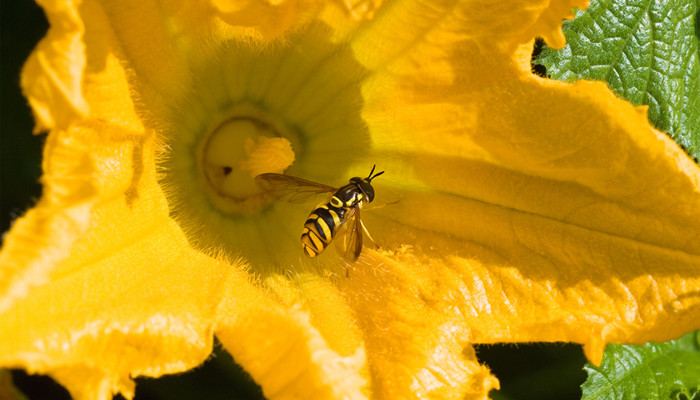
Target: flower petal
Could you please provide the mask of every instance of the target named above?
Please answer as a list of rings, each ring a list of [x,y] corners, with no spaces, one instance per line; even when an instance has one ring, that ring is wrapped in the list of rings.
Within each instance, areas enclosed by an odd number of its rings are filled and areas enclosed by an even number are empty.
[[[500,387],[497,379],[490,375],[487,368],[478,364],[473,348],[470,346],[472,326],[461,312],[461,305],[456,301],[453,283],[461,280],[458,274],[443,269],[433,270],[431,265],[416,263],[414,258],[385,257],[372,251],[366,251],[350,273],[350,278],[339,283],[350,305],[353,309],[364,338],[371,370],[373,394],[378,398],[404,398],[408,396],[442,399],[465,398],[476,399],[487,398],[489,391]]]
[[[133,382],[130,377],[141,375],[154,376],[187,370],[204,361],[211,351],[212,341],[211,329],[212,319],[210,305],[216,302],[216,282],[228,267],[225,263],[214,263],[190,253],[177,227],[169,223],[160,227],[146,227],[146,232],[134,232],[134,237],[114,243],[123,250],[85,260],[79,267],[66,263],[56,272],[52,284],[33,289],[32,296],[18,302],[1,317],[1,364],[50,374],[66,387],[76,399],[99,398],[106,399],[119,392],[128,398],[133,397]],[[122,263],[127,259],[142,259],[142,264]],[[151,283],[145,291],[144,279]]]
[[[208,356],[214,331],[271,398],[482,397],[499,384],[476,361],[470,344],[510,341],[572,341],[585,344],[589,359],[598,362],[605,342],[663,340],[697,327],[700,250],[697,245],[700,195],[698,168],[669,140],[649,126],[643,114],[596,84],[565,85],[535,78],[529,72],[530,45],[521,45],[538,32],[557,42],[551,23],[569,10],[532,5],[396,1],[351,23],[324,13],[325,21],[343,27],[321,47],[337,55],[337,42],[348,39],[352,55],[367,69],[346,83],[363,97],[348,102],[361,108],[373,148],[363,148],[357,158],[380,159],[386,172],[376,190],[393,205],[362,216],[386,251],[366,250],[347,278],[334,285],[315,276],[292,279],[267,272],[257,283],[239,262],[233,265],[193,250],[172,218],[156,177],[156,129],[167,124],[172,99],[189,99],[194,67],[214,56],[209,51],[237,35],[217,17],[239,25],[236,8],[217,0],[218,16],[198,3],[87,1],[77,9],[85,22],[87,65],[71,45],[82,29],[73,7],[66,11],[68,27],[56,39],[74,66],[60,82],[70,82],[71,94],[83,92],[75,82],[85,82],[91,107],[89,120],[62,103],[56,107],[64,123],[43,116],[43,125],[57,128],[49,134],[44,170],[47,190],[38,206],[15,224],[0,258],[0,364],[50,373],[78,398],[133,395],[133,375],[155,376],[191,368]],[[298,27],[283,14],[271,24],[250,23],[272,37]],[[54,71],[47,68],[24,75],[43,79]],[[350,120],[339,114],[322,122]],[[252,84],[269,89],[269,81]],[[323,77],[335,77],[331,66]]]
[[[189,248],[180,229],[169,217],[164,198],[155,181],[154,139],[144,140],[139,134],[129,137],[123,129],[93,122],[67,132],[54,131],[49,134],[46,169],[47,192],[38,206],[14,225],[2,254],[2,271],[9,279],[3,289],[3,307],[0,320],[0,364],[50,374],[69,389],[75,398],[107,398],[119,391],[129,398],[134,394],[130,376],[153,375],[186,370],[203,361],[211,350],[211,305],[217,301],[216,285],[228,264],[213,261]]]
[[[311,302],[310,309],[300,307],[305,302],[288,298],[290,305],[284,306],[271,300],[258,288],[248,285],[240,285],[237,281],[226,286],[222,304],[219,309],[216,334],[224,346],[261,386],[266,397],[272,399],[302,398],[307,399],[335,399],[340,398],[357,399],[368,398],[365,350],[350,325],[350,312],[337,293],[337,289],[326,282],[306,282],[304,286],[312,286],[319,302]],[[334,309],[335,315],[324,314],[335,304],[339,307]],[[280,277],[278,284],[287,280]],[[325,305],[320,301],[329,301]]]
[[[90,109],[83,95],[83,72],[86,65],[85,47],[83,43],[84,26],[78,14],[79,1],[61,0],[45,0],[39,2],[44,9],[51,24],[47,35],[32,53],[22,69],[21,87],[34,113],[36,124],[35,131],[42,131],[56,127],[65,128],[72,119],[86,115]]]
[[[446,0],[442,1],[394,1],[379,10],[372,21],[356,31],[350,38],[358,61],[369,69],[383,68],[393,70],[392,65],[410,64],[417,68],[434,68],[444,66],[445,59],[456,46],[471,42],[475,45],[480,41],[483,45],[462,60],[476,60],[479,53],[490,53],[497,48],[509,52],[519,45],[527,42],[535,36],[543,36],[553,44],[563,47],[564,39],[560,24],[563,17],[572,18],[571,7],[585,7],[587,0],[574,0],[546,3],[538,1],[498,2],[473,2]]]
[[[530,74],[531,45],[510,55],[494,53],[465,65],[460,61],[479,53],[480,45],[431,46],[429,42],[392,61],[391,68],[379,70],[365,87],[366,106],[363,112],[384,168],[393,172],[377,182],[377,192],[399,202],[375,213],[362,213],[368,227],[390,250],[411,243],[412,256],[400,259],[406,264],[430,265],[430,274],[440,275],[443,267],[464,278],[448,292],[465,293],[461,307],[472,308],[478,316],[468,326],[485,328],[474,332],[473,342],[568,341],[584,343],[589,359],[599,363],[605,343],[663,341],[700,327],[695,317],[700,304],[700,249],[695,239],[700,233],[700,170],[675,143],[649,125],[645,111],[615,97],[602,84],[582,82],[572,85],[539,79]],[[427,65],[413,61],[432,57],[438,61]]]
[[[0,301],[0,312],[6,309],[17,298],[24,297],[31,286],[46,283],[54,265],[69,257],[77,239],[84,235],[91,223],[91,209],[102,197],[110,199],[127,189],[132,196],[138,196],[137,189],[144,162],[138,158],[144,155],[140,136],[144,131],[131,100],[125,72],[109,43],[109,32],[102,28],[94,33],[93,28],[102,24],[107,25],[102,14],[89,3],[81,8],[95,24],[87,28],[91,34],[86,51],[91,65],[86,69],[74,67],[66,71],[65,79],[82,82],[85,78],[90,88],[85,98],[78,87],[74,95],[90,101],[92,121],[77,126],[76,115],[62,113],[60,125],[76,124],[66,129],[56,129],[48,135],[44,151],[43,176],[43,195],[38,204],[14,224],[12,234],[7,236],[0,257],[1,272],[0,291],[4,295]],[[41,81],[53,79],[55,75],[51,70],[36,71],[37,76],[32,76],[29,69],[24,69],[23,79]],[[54,9],[47,7],[47,14],[62,11],[71,17],[61,14],[55,18],[68,18],[67,26],[76,18],[74,8],[69,12],[53,3]],[[40,45],[32,57],[43,57]],[[123,162],[124,170],[116,167],[116,161]],[[51,105],[51,110],[63,110],[61,106]],[[107,146],[99,141],[102,137],[111,143]],[[53,40],[50,35],[45,40]]]
[[[295,0],[271,1],[211,0],[212,5],[216,8],[223,20],[234,27],[241,28],[243,34],[268,40],[273,39],[284,33],[292,27],[297,28],[314,16],[318,8],[319,0]]]

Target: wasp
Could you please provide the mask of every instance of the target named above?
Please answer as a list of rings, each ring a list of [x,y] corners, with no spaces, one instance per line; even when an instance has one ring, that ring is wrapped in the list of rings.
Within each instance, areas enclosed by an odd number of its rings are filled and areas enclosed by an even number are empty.
[[[367,178],[354,177],[350,179],[349,183],[339,188],[334,187],[283,174],[267,173],[256,176],[259,185],[267,192],[294,203],[301,203],[316,195],[327,193],[332,193],[327,202],[318,205],[309,215],[304,225],[301,240],[304,252],[309,257],[315,257],[323,252],[335,238],[341,257],[349,263],[356,261],[362,251],[363,231],[367,232],[360,218],[360,210],[364,204],[372,202],[375,196],[371,181],[385,172],[383,171],[374,174],[376,164]]]

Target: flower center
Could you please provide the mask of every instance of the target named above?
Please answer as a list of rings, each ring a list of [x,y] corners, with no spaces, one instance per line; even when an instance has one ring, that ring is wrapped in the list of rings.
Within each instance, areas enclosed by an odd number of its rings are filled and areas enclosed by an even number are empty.
[[[309,260],[304,254],[299,240],[304,224],[315,205],[328,199],[322,196],[304,198],[305,204],[273,199],[257,185],[255,177],[262,173],[281,173],[335,187],[346,185],[350,169],[363,171],[376,159],[371,153],[368,128],[362,117],[363,98],[362,86],[370,73],[355,60],[350,45],[333,42],[330,28],[320,23],[310,25],[276,44],[259,49],[244,41],[231,41],[212,45],[207,51],[214,55],[190,66],[193,78],[180,98],[169,99],[161,167],[163,187],[167,194],[172,216],[177,220],[193,246],[211,253],[246,258],[259,274],[276,271],[282,266],[304,268],[340,260],[336,254],[325,254]]]
[[[246,213],[253,214],[266,204],[264,195],[253,178],[263,173],[281,173],[293,163],[295,156],[290,138],[294,139],[291,132],[285,131],[282,125],[275,126],[266,120],[255,116],[249,109],[248,112],[230,116],[203,138],[200,148],[198,164],[205,190],[210,198],[212,204],[226,214]]]

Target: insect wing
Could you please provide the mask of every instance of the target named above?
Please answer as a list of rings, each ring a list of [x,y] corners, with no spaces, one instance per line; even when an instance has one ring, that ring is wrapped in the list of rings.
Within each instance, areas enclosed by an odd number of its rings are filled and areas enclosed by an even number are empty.
[[[354,207],[347,211],[345,222],[341,227],[336,240],[336,248],[343,259],[350,263],[356,262],[362,250],[363,245],[362,228],[360,216],[360,207]]]
[[[336,188],[295,177],[282,174],[267,173],[256,176],[256,181],[266,192],[271,194],[278,198],[284,199],[293,203],[302,203],[310,199],[319,194],[326,193],[332,193],[336,191]]]

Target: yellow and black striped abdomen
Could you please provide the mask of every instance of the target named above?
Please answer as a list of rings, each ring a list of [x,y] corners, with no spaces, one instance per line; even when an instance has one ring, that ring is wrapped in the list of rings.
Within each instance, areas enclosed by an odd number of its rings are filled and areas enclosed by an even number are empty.
[[[306,255],[310,257],[314,257],[323,252],[333,239],[335,232],[342,222],[345,211],[343,208],[336,208],[329,203],[318,207],[310,214],[305,224],[301,237],[302,246]]]

